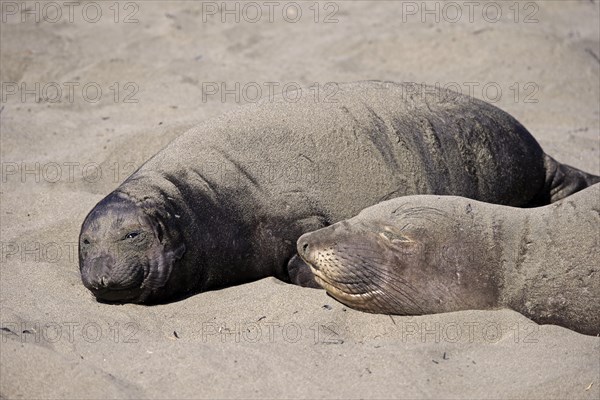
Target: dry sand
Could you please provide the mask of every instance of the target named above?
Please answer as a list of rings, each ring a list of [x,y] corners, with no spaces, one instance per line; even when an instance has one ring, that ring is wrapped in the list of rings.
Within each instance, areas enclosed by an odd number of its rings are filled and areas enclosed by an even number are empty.
[[[313,2],[298,2],[302,14],[298,23],[287,22],[280,14],[286,2],[276,5],[269,23],[269,6],[261,2],[261,20],[253,23],[257,10],[239,3],[239,24],[231,14],[224,23],[213,2],[156,1],[120,3],[117,23],[113,2],[83,2],[73,9],[73,22],[69,22],[69,8],[58,1],[63,16],[56,22],[35,21],[35,14],[21,22],[20,2],[3,2],[0,30],[1,128],[2,161],[0,299],[1,323],[0,398],[600,398],[600,339],[553,326],[538,326],[514,311],[465,312],[419,317],[394,317],[366,314],[347,309],[321,291],[296,287],[270,279],[195,296],[177,303],[152,307],[133,305],[113,306],[96,303],[80,282],[76,257],[77,236],[81,221],[94,204],[165,144],[196,123],[239,106],[253,96],[252,87],[260,86],[266,95],[269,83],[308,85],[369,79],[449,84],[484,100],[492,101],[521,121],[553,158],[596,174],[600,174],[600,20],[597,0],[549,2],[458,3],[452,8],[439,3],[439,23],[421,2],[320,2],[317,24]],[[244,89],[238,102],[234,95],[201,95],[211,82]],[[57,7],[28,1],[25,5],[54,20]],[[34,93],[13,92],[23,84]],[[98,102],[93,102],[96,87],[103,90]],[[286,19],[298,18],[289,7]],[[103,14],[94,24],[97,7]],[[56,103],[56,86],[63,89]],[[338,22],[323,23],[328,16]],[[86,84],[88,99],[81,94]]]

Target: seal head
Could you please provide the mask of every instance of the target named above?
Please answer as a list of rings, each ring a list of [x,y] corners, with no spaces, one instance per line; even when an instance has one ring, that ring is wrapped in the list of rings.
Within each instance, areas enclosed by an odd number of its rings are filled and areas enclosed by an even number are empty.
[[[175,242],[160,219],[150,214],[135,202],[118,192],[114,192],[99,203],[87,216],[82,226],[79,241],[79,262],[81,275],[84,286],[90,290],[100,302],[143,302],[156,290],[164,286],[171,274],[175,261],[182,257],[185,251],[185,245],[171,246]]]
[[[401,314],[421,314],[423,311],[418,301],[420,295],[411,282],[399,272],[406,271],[409,262],[419,253],[419,243],[392,226],[350,220],[341,222],[315,232],[304,234],[298,241],[298,251],[304,261],[309,264],[317,282],[332,296],[343,303],[361,311]]]
[[[417,206],[398,209],[391,214],[374,218],[361,213],[356,217],[301,236],[297,243],[297,250],[304,261],[309,264],[317,282],[332,296],[341,302],[353,308],[368,312],[404,315],[416,315],[445,312],[471,308],[482,309],[492,308],[497,304],[498,292],[496,268],[478,268],[476,273],[466,270],[471,263],[488,263],[489,254],[484,254],[475,260],[470,256],[476,248],[481,248],[485,244],[467,229],[462,229],[456,220],[441,209]]]

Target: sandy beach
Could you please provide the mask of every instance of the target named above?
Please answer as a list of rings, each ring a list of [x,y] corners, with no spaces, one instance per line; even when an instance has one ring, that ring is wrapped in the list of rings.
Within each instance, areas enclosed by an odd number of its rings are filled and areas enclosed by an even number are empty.
[[[0,214],[0,399],[65,398],[472,398],[532,399],[600,397],[600,339],[553,325],[538,325],[512,310],[461,312],[414,317],[377,315],[358,312],[340,304],[323,291],[293,286],[272,278],[197,295],[175,303],[155,306],[99,304],[81,282],[77,257],[78,234],[83,219],[91,208],[162,147],[197,123],[286,89],[303,87],[306,95],[327,93],[328,83],[373,79],[425,83],[449,88],[495,104],[519,120],[555,160],[600,175],[600,4],[593,0],[574,1],[470,2],[351,1],[325,2],[196,2],[192,1],[80,2],[73,6],[60,2],[1,2],[0,49],[0,152],[2,171]]]

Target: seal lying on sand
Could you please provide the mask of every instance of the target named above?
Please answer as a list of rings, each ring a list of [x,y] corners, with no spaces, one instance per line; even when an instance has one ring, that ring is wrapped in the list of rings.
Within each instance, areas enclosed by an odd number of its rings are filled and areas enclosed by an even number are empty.
[[[544,205],[582,189],[600,178],[559,163],[545,154],[535,140],[514,118],[490,104],[449,91],[410,84],[362,82],[340,85],[336,94],[321,102],[307,95],[292,103],[280,97],[270,101],[249,105],[192,129],[165,147],[96,206],[84,220],[80,234],[79,261],[83,283],[99,300],[121,302],[165,302],[205,290],[237,284],[269,276],[300,283],[314,284],[310,269],[295,256],[295,242],[301,235],[355,215],[362,209],[387,199],[412,194],[453,194],[489,202],[518,206]]]
[[[595,335],[600,333],[600,259],[598,250],[600,235],[600,183],[568,198],[544,207],[525,209],[488,204],[461,197],[411,196],[390,200],[368,208],[353,218],[301,236],[298,241],[298,252],[311,267],[319,284],[333,297],[352,308],[375,313],[418,315],[472,309],[490,309],[508,307],[539,323],[558,324],[583,333]]]

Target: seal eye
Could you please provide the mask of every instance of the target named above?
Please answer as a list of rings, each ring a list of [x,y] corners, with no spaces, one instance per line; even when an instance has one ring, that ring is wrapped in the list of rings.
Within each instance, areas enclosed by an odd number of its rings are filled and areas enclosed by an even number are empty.
[[[83,240],[83,244],[85,245],[89,245],[90,243],[90,242],[87,238]]]
[[[138,236],[139,234],[139,232],[135,231],[133,232],[131,232],[125,235],[124,239],[132,239]]]
[[[380,235],[390,242],[395,243],[399,242],[404,243],[408,243],[412,242],[411,240],[406,237],[402,235],[397,234],[390,231],[384,230],[386,231],[381,232]]]

